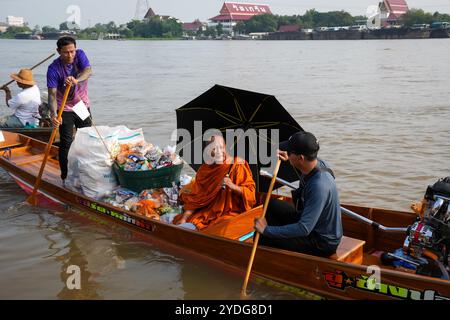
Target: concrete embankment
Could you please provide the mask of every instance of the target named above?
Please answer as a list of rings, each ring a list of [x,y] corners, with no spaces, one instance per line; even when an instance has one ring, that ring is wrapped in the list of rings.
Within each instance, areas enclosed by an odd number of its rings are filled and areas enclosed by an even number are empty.
[[[350,40],[385,39],[418,39],[441,38],[450,38],[450,30],[420,30],[398,29],[381,29],[379,30],[362,31],[354,30],[326,31],[319,31],[310,33],[300,32],[277,32],[269,34],[265,39],[268,40]]]

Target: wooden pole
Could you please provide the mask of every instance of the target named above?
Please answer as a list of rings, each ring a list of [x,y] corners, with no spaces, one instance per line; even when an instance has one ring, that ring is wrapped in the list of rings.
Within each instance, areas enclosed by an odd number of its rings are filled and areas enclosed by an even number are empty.
[[[30,70],[32,70],[39,66],[51,58],[56,54],[54,53],[52,54],[43,60],[41,61],[37,64],[31,67]],[[0,87],[6,87],[15,81],[16,80],[12,80],[10,81],[4,85]]]
[[[259,240],[260,234],[261,233],[257,232],[256,233],[250,258],[244,283],[241,290],[241,298],[243,298],[247,296],[247,287],[256,251]],[[264,218],[266,214],[268,205],[270,200],[274,185],[275,185],[277,175],[280,167],[281,161],[281,159],[278,159],[271,182],[269,188],[265,201],[263,208],[263,212],[261,218]]]
[[[37,200],[37,193],[42,177],[43,172],[50,152],[53,143],[57,133],[58,127],[54,127],[51,135],[45,150],[44,158],[37,178],[34,187],[32,194],[28,197],[27,202],[33,205],[37,205],[38,201]],[[68,97],[71,87],[71,85],[67,85],[66,88],[61,105],[58,112],[58,120],[61,121],[64,108],[67,101]]]

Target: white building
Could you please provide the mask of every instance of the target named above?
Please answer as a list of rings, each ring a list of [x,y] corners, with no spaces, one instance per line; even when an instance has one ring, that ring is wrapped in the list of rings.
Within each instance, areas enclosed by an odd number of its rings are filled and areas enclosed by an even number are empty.
[[[24,19],[23,17],[7,16],[6,21],[6,22],[8,26],[23,27],[24,25]]]
[[[2,22],[0,22],[0,33],[6,32],[7,31],[8,25],[6,23]]]

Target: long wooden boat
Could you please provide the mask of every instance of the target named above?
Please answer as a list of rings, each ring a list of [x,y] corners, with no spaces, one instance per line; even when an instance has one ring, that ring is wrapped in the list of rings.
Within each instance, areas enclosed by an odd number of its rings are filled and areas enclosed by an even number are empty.
[[[379,251],[392,251],[402,246],[404,238],[403,233],[389,233],[379,229],[375,229],[359,221],[343,216],[344,238],[336,254],[328,258],[324,258],[266,247],[259,247],[254,262],[251,281],[289,290],[293,292],[310,292],[309,298],[350,299],[399,299],[446,300],[450,299],[450,281],[414,274],[382,265],[380,259],[375,253]],[[252,247],[251,237],[243,241],[242,237],[252,231],[254,217],[260,215],[262,211],[261,205],[228,221],[210,227],[200,232],[188,230],[159,221],[153,220],[109,205],[64,188],[59,178],[59,168],[57,158],[57,147],[52,147],[50,157],[43,175],[39,198],[42,203],[56,203],[68,205],[109,222],[114,221],[130,228],[135,232],[215,261],[227,265],[244,274],[247,266]],[[15,133],[3,132],[6,141],[0,143],[0,167],[7,171],[20,187],[29,193],[34,183],[42,161],[45,144],[29,137]],[[348,205],[342,206],[386,226],[395,227],[404,227],[410,225],[417,217],[412,213]],[[380,285],[376,286],[369,279],[373,274],[373,265],[380,267]],[[261,195],[260,204],[265,196]]]
[[[44,142],[48,142],[50,138],[53,128],[51,127],[40,127],[36,128],[4,128],[0,130],[11,132],[22,134],[33,138]],[[57,135],[55,139],[55,143],[59,142],[59,133],[57,133]]]

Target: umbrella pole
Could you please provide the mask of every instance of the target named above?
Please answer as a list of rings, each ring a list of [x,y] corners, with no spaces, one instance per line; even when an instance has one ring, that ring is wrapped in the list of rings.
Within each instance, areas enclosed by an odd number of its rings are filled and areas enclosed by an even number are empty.
[[[247,296],[247,287],[252,267],[254,259],[256,253],[256,249],[259,241],[260,233],[258,232],[257,231],[254,240],[252,251],[249,262],[246,275],[243,286],[241,292],[241,298],[243,298]],[[265,201],[261,218],[264,218],[266,214],[268,206],[276,179],[280,167],[281,161],[281,159],[278,159],[271,182]]]

